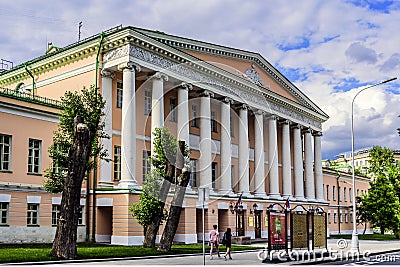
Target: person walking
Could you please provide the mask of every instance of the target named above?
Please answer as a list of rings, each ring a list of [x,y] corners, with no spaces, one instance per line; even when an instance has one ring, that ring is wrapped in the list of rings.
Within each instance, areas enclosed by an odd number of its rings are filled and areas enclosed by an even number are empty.
[[[217,254],[219,258],[221,257],[219,251],[219,234],[217,230],[217,225],[213,225],[213,230],[210,231],[210,236],[209,241],[210,239],[210,260],[214,259],[213,258],[213,250],[214,246],[215,246]]]
[[[227,229],[223,236],[222,242],[226,247],[226,252],[224,256],[226,262],[228,256],[230,260],[232,260],[231,253],[231,245],[232,239],[231,228],[227,228]]]

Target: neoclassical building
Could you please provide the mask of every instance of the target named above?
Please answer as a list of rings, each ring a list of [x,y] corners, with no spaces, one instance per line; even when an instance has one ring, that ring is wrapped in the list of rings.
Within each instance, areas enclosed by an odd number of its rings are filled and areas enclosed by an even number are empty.
[[[327,115],[293,84],[258,53],[251,52],[133,27],[118,27],[62,48],[50,48],[45,55],[0,73],[0,145],[0,200],[2,212],[1,242],[23,242],[24,236],[35,236],[36,241],[52,241],[61,196],[48,194],[43,189],[44,171],[51,163],[46,150],[51,143],[52,131],[57,127],[60,99],[66,91],[77,91],[96,84],[106,101],[105,129],[111,138],[102,141],[112,161],[100,161],[94,185],[92,172],[82,186],[82,215],[79,240],[91,237],[114,244],[137,245],[143,242],[143,229],[129,213],[128,206],[137,201],[146,175],[150,169],[148,159],[152,150],[152,133],[155,128],[165,126],[173,135],[190,145],[191,180],[186,192],[180,224],[175,238],[177,242],[195,243],[202,239],[202,204],[198,196],[198,187],[210,188],[210,196],[206,204],[206,232],[216,223],[221,232],[230,226],[237,235],[247,235],[254,239],[266,237],[267,231],[265,223],[266,209],[272,203],[284,203],[289,198],[291,205],[320,206],[327,209],[329,204],[325,199],[321,151],[322,123],[328,119]],[[234,212],[230,207],[242,193],[243,212]]]

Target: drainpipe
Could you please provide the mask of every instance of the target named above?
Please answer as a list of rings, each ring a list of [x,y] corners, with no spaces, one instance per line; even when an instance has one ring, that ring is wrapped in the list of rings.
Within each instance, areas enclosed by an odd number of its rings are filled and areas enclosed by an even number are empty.
[[[24,63],[25,69],[28,73],[32,79],[32,92],[34,98],[35,95],[35,82],[34,77],[32,73],[28,68],[28,64],[26,63]]]
[[[93,178],[93,182],[92,186],[93,194],[92,199],[93,197],[92,210],[92,236],[91,240],[92,242],[96,242],[95,238],[96,230],[96,199],[97,169],[97,156],[94,157]],[[96,102],[97,100],[98,80],[99,62],[99,58],[101,47],[104,37],[104,32],[100,32],[100,38],[99,45],[96,57],[95,81],[96,97]],[[99,141],[96,138],[95,142]]]

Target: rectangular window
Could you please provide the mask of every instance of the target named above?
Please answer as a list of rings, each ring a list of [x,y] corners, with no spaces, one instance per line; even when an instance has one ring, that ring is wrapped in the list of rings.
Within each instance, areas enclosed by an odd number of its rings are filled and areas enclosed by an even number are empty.
[[[30,226],[35,226],[39,225],[39,204],[28,203],[27,216],[27,225]]]
[[[215,111],[211,111],[211,131],[214,132],[219,132],[217,131],[217,127],[216,112]]]
[[[341,193],[341,188],[342,187],[338,186],[338,201],[341,202],[342,202]]]
[[[41,140],[29,139],[29,144],[28,163],[28,173],[40,174],[41,172],[41,146],[42,142]]]
[[[326,185],[326,200],[329,201],[330,200],[329,193],[329,185]]]
[[[53,226],[57,226],[60,215],[61,207],[61,205],[59,205],[53,204],[52,207],[52,224]]]
[[[352,188],[349,188],[349,197],[351,203],[353,201],[352,192]]]
[[[190,167],[191,169],[189,185],[192,187],[197,187],[197,160],[195,159],[190,159]]]
[[[333,192],[332,190],[333,196],[333,201],[336,201],[336,188],[337,187],[333,186]]]
[[[328,223],[331,224],[331,215],[332,214],[328,213],[327,214]]]
[[[83,225],[83,218],[84,210],[84,206],[80,206],[79,210],[78,221],[78,225]]]
[[[198,127],[198,120],[197,107],[196,105],[192,105],[192,117],[191,126],[194,127]]]
[[[354,213],[350,212],[350,222],[353,223],[353,214]]]
[[[177,111],[176,109],[177,105],[177,101],[176,98],[172,98],[171,96],[170,101],[170,109],[169,118],[171,122],[176,122],[177,120],[177,113],[176,115]]]
[[[117,108],[122,108],[123,96],[123,83],[119,81],[117,83]]]
[[[337,223],[337,215],[335,212],[334,214],[333,217],[334,215],[333,219],[334,223]]]
[[[149,115],[149,116],[151,115],[152,103],[152,92],[148,90],[145,90],[144,105],[144,115]]]
[[[359,189],[357,189],[357,194],[355,195],[359,196]]]
[[[217,189],[218,184],[217,186],[218,170],[218,164],[216,162],[212,162],[212,188]]]
[[[340,212],[339,221],[341,223],[343,223],[343,216],[342,212]]]
[[[7,225],[8,223],[9,206],[9,203],[7,202],[0,202],[0,225]]]
[[[0,134],[0,171],[10,171],[11,169],[11,136]]]
[[[348,215],[349,214],[345,213],[345,223],[348,223]]]
[[[343,192],[344,201],[347,202],[347,189],[348,188],[344,187]]]
[[[235,166],[233,165],[231,165],[231,187],[232,191],[234,191],[235,175]]]
[[[230,117],[230,133],[231,137],[234,137],[234,121],[232,117]]]
[[[144,150],[142,154],[142,179],[143,183],[144,183],[146,179],[146,175],[150,172],[151,167],[150,164],[149,159],[151,156],[151,152],[149,151]]]
[[[114,146],[114,179],[115,181],[119,181],[121,178],[121,147],[119,146]]]

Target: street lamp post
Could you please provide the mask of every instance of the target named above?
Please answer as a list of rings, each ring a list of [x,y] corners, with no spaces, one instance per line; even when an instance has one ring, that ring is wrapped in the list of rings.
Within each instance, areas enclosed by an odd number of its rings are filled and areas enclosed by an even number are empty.
[[[352,174],[353,188],[352,192],[353,206],[353,229],[351,247],[351,251],[359,253],[359,243],[357,230],[356,217],[356,193],[355,184],[354,151],[354,102],[356,97],[363,91],[372,87],[373,87],[386,83],[390,82],[397,79],[397,77],[395,77],[366,87],[359,91],[353,98],[351,108],[352,108],[351,113],[351,127],[352,149]]]

